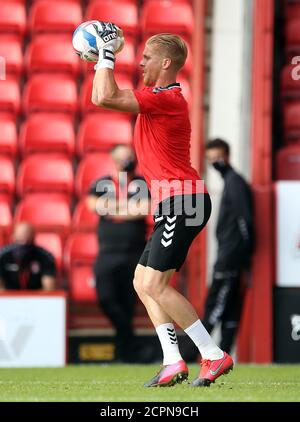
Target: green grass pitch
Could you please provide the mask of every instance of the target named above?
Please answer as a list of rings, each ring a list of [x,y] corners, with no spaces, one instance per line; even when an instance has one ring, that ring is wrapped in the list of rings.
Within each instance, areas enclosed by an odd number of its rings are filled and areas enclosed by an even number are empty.
[[[65,368],[25,369],[0,369],[0,401],[5,402],[12,401],[27,402],[25,401],[44,402],[56,401],[65,402],[136,402],[200,402],[223,401],[228,402],[257,401],[300,401],[300,365],[272,365],[268,366],[244,365],[236,365],[234,369],[229,375],[220,377],[210,388],[190,388],[188,383],[168,388],[155,388],[147,389],[143,388],[143,382],[154,375],[158,369],[157,365],[71,365]],[[190,365],[190,379],[194,378],[198,370],[198,365]]]

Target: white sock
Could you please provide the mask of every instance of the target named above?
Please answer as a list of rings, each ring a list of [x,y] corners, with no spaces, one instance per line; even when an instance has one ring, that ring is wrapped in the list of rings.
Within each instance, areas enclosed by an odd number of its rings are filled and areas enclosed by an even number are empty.
[[[163,365],[168,365],[173,364],[183,359],[179,351],[178,345],[177,338],[174,326],[172,323],[164,323],[155,328],[160,341],[163,352]]]
[[[215,360],[220,359],[224,356],[223,352],[216,344],[212,339],[200,320],[199,319],[184,330],[198,348],[203,360],[204,359]]]

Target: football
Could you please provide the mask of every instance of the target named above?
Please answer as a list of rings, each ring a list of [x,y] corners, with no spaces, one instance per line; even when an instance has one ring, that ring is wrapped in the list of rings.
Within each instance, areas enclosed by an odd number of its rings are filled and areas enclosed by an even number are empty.
[[[72,41],[73,47],[75,51],[83,60],[91,62],[97,62],[99,53],[97,46],[96,37],[98,33],[104,31],[99,21],[95,20],[84,22],[78,26],[74,32]],[[119,37],[121,46],[116,52],[117,53],[122,49],[124,42],[124,38]]]
[[[72,41],[73,47],[75,51],[82,59],[86,61],[97,62],[98,60],[98,50],[96,40],[97,31],[102,29],[99,26],[98,21],[93,20],[91,21],[84,22],[78,26],[74,32]]]

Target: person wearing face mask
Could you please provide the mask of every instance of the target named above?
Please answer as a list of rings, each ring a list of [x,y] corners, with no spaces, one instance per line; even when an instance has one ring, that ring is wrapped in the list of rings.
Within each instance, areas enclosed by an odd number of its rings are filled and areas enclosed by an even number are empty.
[[[111,151],[111,155],[114,165],[113,173],[97,180],[91,186],[87,200],[88,208],[99,215],[98,235],[99,251],[94,267],[98,300],[100,307],[112,323],[116,333],[115,339],[116,359],[123,362],[143,361],[141,354],[138,350],[137,342],[132,325],[136,301],[136,297],[132,281],[135,269],[146,242],[146,218],[149,212],[150,198],[143,178],[135,174],[136,160],[133,149],[126,145],[117,145]],[[136,199],[138,209],[129,208]]]
[[[0,249],[0,290],[47,290],[47,291],[55,289],[56,279],[56,270],[54,258],[52,254],[46,250],[34,244],[34,230],[33,226],[26,222],[21,222],[15,226],[13,234],[13,243]]]
[[[222,195],[216,229],[216,236],[218,245],[217,256],[214,266],[212,283],[206,299],[203,323],[209,333],[217,324],[221,323],[221,349],[229,353],[233,346],[239,323],[242,305],[241,272],[249,269],[254,246],[254,215],[251,191],[246,181],[230,166],[230,149],[228,143],[217,137],[206,144],[206,157],[209,164],[219,172],[224,181],[224,187]]]

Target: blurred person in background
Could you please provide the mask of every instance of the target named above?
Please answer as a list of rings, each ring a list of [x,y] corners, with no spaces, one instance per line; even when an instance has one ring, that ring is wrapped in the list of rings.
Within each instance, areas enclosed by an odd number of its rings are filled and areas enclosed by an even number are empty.
[[[13,234],[13,243],[0,249],[0,290],[37,290],[39,289],[47,291],[55,289],[56,281],[56,272],[55,261],[53,255],[42,247],[35,245],[34,240],[35,233],[33,226],[25,222],[21,222],[15,226]]]
[[[218,244],[217,257],[214,265],[212,281],[206,300],[203,323],[209,333],[221,322],[221,338],[220,347],[229,354],[232,349],[239,324],[242,306],[242,290],[241,275],[244,270],[249,270],[254,246],[254,215],[251,190],[246,181],[230,166],[230,148],[227,142],[219,138],[208,141],[206,148],[206,156],[208,163],[218,171],[224,180],[224,187],[222,195],[216,229],[216,236]]]
[[[136,165],[135,153],[131,147],[126,145],[117,145],[111,151],[114,167],[111,174],[97,180],[92,184],[87,201],[89,209],[100,214],[98,229],[99,251],[94,267],[96,279],[96,286],[99,305],[111,322],[116,331],[115,343],[117,360],[125,362],[131,362],[147,360],[147,351],[140,352],[133,328],[133,319],[136,302],[136,296],[133,285],[134,271],[146,242],[146,218],[149,211],[149,196],[148,189],[144,190],[145,194],[140,201],[140,215],[131,214],[127,207],[129,200],[134,198],[140,191],[141,183],[146,186],[143,178],[137,175],[135,171]]]

